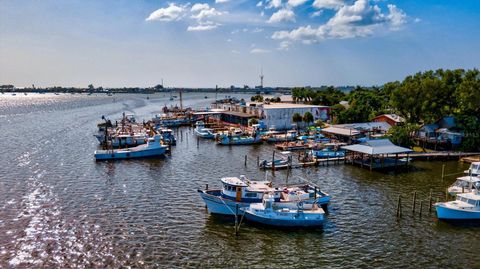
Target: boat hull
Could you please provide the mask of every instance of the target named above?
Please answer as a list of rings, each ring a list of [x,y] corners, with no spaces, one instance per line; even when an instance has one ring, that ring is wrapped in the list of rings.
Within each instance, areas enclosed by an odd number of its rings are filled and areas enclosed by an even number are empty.
[[[313,214],[316,216],[305,216],[311,214],[297,213],[288,213],[284,215],[281,213],[270,214],[266,214],[254,212],[248,209],[244,209],[245,217],[248,221],[256,222],[262,224],[270,226],[279,227],[318,227],[323,226],[324,220],[324,214]]]
[[[437,219],[454,220],[480,220],[480,211],[476,211],[457,209],[446,206],[442,203],[439,203],[435,205],[437,213]]]
[[[210,214],[214,214],[229,215],[235,215],[236,209],[237,204],[239,208],[243,208],[247,207],[252,203],[258,203],[262,201],[259,199],[254,201],[244,202],[237,202],[233,200],[228,199],[221,197],[221,190],[198,190],[201,197],[204,201]],[[326,210],[330,200],[330,196],[326,194],[325,195],[317,198],[317,204]],[[278,204],[282,204],[282,208],[283,207],[297,208],[296,202],[277,202]],[[308,209],[313,206],[314,200],[312,199],[303,201],[304,208]]]
[[[153,148],[151,149],[147,148],[140,150],[99,150],[95,151],[94,156],[97,161],[106,160],[134,159],[135,158],[143,158],[160,157],[165,155],[166,151],[166,147],[159,147],[157,148]]]

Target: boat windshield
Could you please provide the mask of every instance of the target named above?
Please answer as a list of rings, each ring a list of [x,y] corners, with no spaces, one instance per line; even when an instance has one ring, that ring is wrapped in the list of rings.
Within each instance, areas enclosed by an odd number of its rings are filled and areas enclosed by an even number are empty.
[[[457,180],[453,185],[453,186],[460,187],[465,187],[465,188],[469,187],[469,183],[467,181],[461,180]]]

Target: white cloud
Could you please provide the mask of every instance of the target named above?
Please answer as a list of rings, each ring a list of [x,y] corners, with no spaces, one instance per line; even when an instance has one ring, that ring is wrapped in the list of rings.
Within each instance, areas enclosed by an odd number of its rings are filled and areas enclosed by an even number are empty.
[[[158,9],[150,14],[146,21],[172,21],[179,20],[184,15],[185,9],[183,6],[178,6],[173,3],[170,3],[168,7]]]
[[[218,27],[220,24],[215,23],[211,22],[207,22],[207,23],[195,25],[196,26],[188,26],[187,31],[205,31],[212,30]]]
[[[208,8],[206,9],[202,9],[198,14],[194,15],[191,16],[191,18],[199,20],[203,20],[209,18],[221,15],[225,13],[219,11],[214,8]]]
[[[389,4],[388,7],[390,13],[387,17],[388,20],[390,21],[391,29],[396,30],[397,30],[403,25],[406,23],[406,14],[400,9],[395,6],[396,5]]]
[[[294,7],[296,7],[304,4],[309,0],[288,0],[288,5]]]
[[[258,7],[262,7],[263,6],[263,2],[261,1],[260,1],[255,5]]]
[[[292,10],[286,9],[282,9],[272,14],[272,15],[268,21],[268,23],[277,23],[285,21],[285,22],[288,21],[295,22],[295,14]]]
[[[251,31],[253,33],[258,33],[263,32],[264,29],[262,28],[256,28]]]
[[[309,25],[300,27],[291,31],[276,31],[272,36],[273,39],[285,41],[298,41],[308,44],[322,41],[326,39],[341,38],[348,38],[361,37],[371,35],[378,29],[383,27],[384,29],[397,30],[406,22],[406,14],[394,5],[388,5],[389,13],[385,15],[377,5],[370,5],[368,0],[358,0],[352,5],[342,6],[330,20],[326,23],[317,27],[313,27]]]
[[[290,49],[291,43],[290,41],[284,41],[280,42],[278,49],[279,50],[288,51]]]
[[[318,9],[338,9],[344,5],[345,5],[345,0],[315,0],[312,5],[314,7]]]
[[[280,8],[282,4],[282,0],[268,0],[268,3],[266,4],[266,8],[270,9],[271,8]]]
[[[260,15],[262,18],[265,14],[264,11],[261,11]]]
[[[421,22],[421,19],[420,18],[416,18],[415,17],[414,22],[417,23]]]
[[[210,8],[208,4],[206,3],[197,3],[193,5],[191,9],[191,12],[195,12]]]
[[[249,52],[252,54],[263,54],[268,53],[271,51],[264,49],[258,48],[254,48]]]
[[[321,15],[322,15],[323,11],[324,10],[317,10],[319,11],[312,12],[310,15],[310,17],[315,18],[313,17],[317,17]]]
[[[215,3],[224,3],[229,2],[229,0],[215,0]]]

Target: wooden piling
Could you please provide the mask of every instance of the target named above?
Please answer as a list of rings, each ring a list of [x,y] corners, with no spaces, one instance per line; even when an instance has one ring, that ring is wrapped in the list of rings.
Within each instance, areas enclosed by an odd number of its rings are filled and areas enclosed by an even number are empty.
[[[423,203],[422,199],[420,202],[420,207],[419,214],[420,218],[422,215]]]
[[[239,205],[237,204],[236,203],[235,219],[235,235],[238,236],[238,215]]]
[[[245,155],[244,165],[247,166],[247,155]]]
[[[199,137],[197,137],[197,148],[199,148]]]
[[[398,198],[397,207],[397,211],[396,213],[397,217],[401,218],[402,214],[401,205],[401,195],[399,195]]]
[[[207,192],[208,190],[208,184],[207,182],[205,189]]]
[[[274,149],[272,156],[272,171],[275,171],[275,151]]]
[[[448,194],[449,196],[448,192],[448,188],[446,188],[445,193],[445,201],[448,201]]]
[[[416,199],[417,194],[416,191],[414,191],[413,198],[412,210],[412,214],[413,214],[415,213]]]
[[[445,164],[442,164],[442,176],[441,177],[443,183],[445,172]]]
[[[431,213],[432,207],[432,189],[430,189],[429,200],[429,213]]]
[[[261,165],[260,164],[259,160],[259,156],[257,156],[257,166]]]

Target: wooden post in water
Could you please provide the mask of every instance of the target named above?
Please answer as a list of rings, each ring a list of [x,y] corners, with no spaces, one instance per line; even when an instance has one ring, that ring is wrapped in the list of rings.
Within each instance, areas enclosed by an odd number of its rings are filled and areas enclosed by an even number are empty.
[[[420,208],[419,215],[421,218],[422,214],[423,204],[423,200],[421,200],[420,203]]]
[[[444,179],[445,165],[446,164],[442,164],[442,177],[441,175],[442,183]]]
[[[432,207],[432,189],[430,189],[429,200],[429,213],[431,213]]]
[[[257,167],[260,165],[259,160],[259,156],[257,156]]]
[[[199,137],[197,137],[197,148],[199,148]]]
[[[245,155],[245,158],[244,165],[247,166],[247,155]]]
[[[445,195],[445,201],[448,201],[448,188],[446,188]]]
[[[412,210],[412,214],[416,213],[415,212],[416,200],[416,193],[417,195],[416,191],[414,191],[413,198]]]
[[[184,131],[180,130],[181,141],[183,141],[183,132]]]
[[[208,184],[207,182],[205,190],[208,191]]]
[[[274,163],[275,159],[275,151],[274,149],[272,156],[272,171],[275,171],[275,161]]]
[[[396,214],[398,218],[399,216],[401,219],[402,214],[401,205],[401,195],[399,195],[398,198],[397,206],[397,210]]]
[[[237,204],[236,203],[235,219],[235,235],[238,236],[238,215],[239,205]]]

